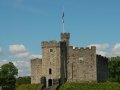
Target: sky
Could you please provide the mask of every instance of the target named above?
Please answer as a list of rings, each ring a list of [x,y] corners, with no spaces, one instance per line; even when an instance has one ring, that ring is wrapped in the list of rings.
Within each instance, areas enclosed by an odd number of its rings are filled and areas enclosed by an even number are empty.
[[[16,67],[17,67],[19,72],[18,76],[25,76],[30,75],[31,70],[30,69],[30,60],[37,57],[41,58],[42,56],[41,42],[44,41],[56,40],[59,41],[60,39],[60,34],[63,30],[62,29],[62,19],[63,7],[64,9],[64,24],[65,32],[69,32],[70,34],[70,44],[74,46],[81,47],[88,47],[94,45],[97,47],[97,54],[101,54],[101,55],[109,57],[114,56],[120,56],[120,0],[0,0],[0,66],[4,64],[9,62],[13,62]]]

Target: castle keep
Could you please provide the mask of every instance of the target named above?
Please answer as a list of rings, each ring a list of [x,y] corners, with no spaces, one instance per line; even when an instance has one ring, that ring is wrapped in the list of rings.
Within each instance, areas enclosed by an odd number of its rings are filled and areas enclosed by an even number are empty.
[[[70,33],[61,33],[60,38],[61,36],[61,40],[59,42],[55,41],[51,41],[47,42],[48,41],[44,41],[41,43],[42,51],[42,57],[40,60],[39,58],[33,59],[31,61],[31,83],[41,83],[46,85],[47,86],[51,86],[55,84],[67,82],[90,82],[95,81],[97,82],[106,80],[108,76],[108,68],[107,70],[108,63],[108,59],[100,55],[97,55],[96,52],[96,47],[94,46],[83,48],[81,48],[70,46],[70,40],[69,42],[70,37]]]

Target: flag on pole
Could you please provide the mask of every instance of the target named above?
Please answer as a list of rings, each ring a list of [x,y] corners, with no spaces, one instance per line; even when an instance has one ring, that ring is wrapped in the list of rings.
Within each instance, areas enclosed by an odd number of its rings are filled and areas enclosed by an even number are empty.
[[[62,19],[62,23],[64,23],[64,13],[63,11]]]

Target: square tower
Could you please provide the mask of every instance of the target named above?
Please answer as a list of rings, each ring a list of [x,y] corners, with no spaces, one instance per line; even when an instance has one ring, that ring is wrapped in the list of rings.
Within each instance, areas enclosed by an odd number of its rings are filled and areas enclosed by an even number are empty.
[[[67,46],[69,46],[70,41],[69,43],[70,36],[70,33],[61,33],[61,41],[65,41]]]
[[[42,70],[43,68],[42,73],[42,77],[43,75],[46,79],[46,86],[51,86],[57,82],[59,81],[60,77],[60,63],[61,65],[60,58],[60,43],[56,41],[52,41],[46,42],[48,41],[43,41],[42,44],[42,56],[43,54],[42,63]]]

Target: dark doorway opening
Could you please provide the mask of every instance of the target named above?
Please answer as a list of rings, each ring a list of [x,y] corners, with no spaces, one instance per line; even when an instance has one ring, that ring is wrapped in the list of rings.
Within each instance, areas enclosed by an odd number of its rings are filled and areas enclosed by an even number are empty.
[[[46,77],[41,77],[41,84],[45,85],[43,86],[46,87]]]
[[[52,79],[49,79],[48,82],[48,86],[52,86]]]

